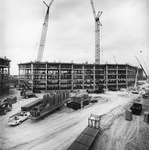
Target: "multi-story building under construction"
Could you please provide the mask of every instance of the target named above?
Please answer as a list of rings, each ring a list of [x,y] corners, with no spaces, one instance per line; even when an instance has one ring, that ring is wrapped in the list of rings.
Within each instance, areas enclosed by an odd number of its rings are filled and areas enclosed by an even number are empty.
[[[143,72],[140,68],[126,64],[89,64],[87,63],[83,64],[71,63],[39,62],[30,62],[26,63],[22,63],[18,64],[19,68],[19,79],[20,83],[22,79],[24,81],[30,83],[31,88],[35,88],[41,90],[61,90],[66,89],[70,90],[79,89],[95,89],[102,84],[105,88],[110,89],[115,89],[126,88],[130,86],[133,86],[136,80],[136,77],[141,80],[143,77]]]
[[[8,93],[9,91],[9,83],[10,69],[10,63],[11,61],[5,57],[6,58],[1,58],[0,56],[0,95],[5,94],[3,93]]]

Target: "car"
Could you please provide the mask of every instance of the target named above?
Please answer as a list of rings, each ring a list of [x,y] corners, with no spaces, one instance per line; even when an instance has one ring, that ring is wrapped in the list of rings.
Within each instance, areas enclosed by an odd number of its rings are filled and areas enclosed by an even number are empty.
[[[21,112],[9,117],[8,124],[9,125],[15,126],[16,125],[20,125],[23,121],[27,120],[30,114],[29,112],[21,111]]]

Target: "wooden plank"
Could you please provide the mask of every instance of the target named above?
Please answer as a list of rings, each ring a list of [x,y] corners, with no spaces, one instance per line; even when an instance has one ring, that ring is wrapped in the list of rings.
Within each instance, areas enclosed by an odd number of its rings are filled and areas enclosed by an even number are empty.
[[[86,127],[82,133],[95,137],[96,137],[99,131],[99,129],[91,128],[90,127]]]

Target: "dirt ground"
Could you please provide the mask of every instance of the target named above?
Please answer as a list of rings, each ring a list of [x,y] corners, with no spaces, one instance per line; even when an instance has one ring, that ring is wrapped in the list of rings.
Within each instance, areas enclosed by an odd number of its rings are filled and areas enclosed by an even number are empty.
[[[140,150],[147,150],[149,143],[148,137],[149,129],[149,125],[143,122],[143,116],[133,116],[133,121],[125,121],[125,110],[129,108],[134,101],[141,95],[132,93],[125,90],[126,91],[122,91],[112,92],[108,91],[104,94],[91,94],[92,97],[96,97],[98,99],[98,103],[88,105],[82,109],[76,111],[65,107],[62,109],[56,111],[45,118],[41,120],[36,121],[28,119],[19,126],[8,126],[7,123],[10,116],[20,111],[22,106],[30,102],[35,100],[36,98],[25,99],[21,99],[17,90],[16,94],[18,98],[17,103],[13,104],[13,108],[12,111],[7,113],[8,114],[0,117],[0,149],[5,150],[66,150],[77,137],[84,129],[88,124],[88,118],[91,114],[102,115],[101,124],[101,130],[102,130],[96,139],[92,148],[92,150]],[[42,94],[38,94],[38,97],[42,97]],[[144,137],[145,135],[145,140],[141,141]]]

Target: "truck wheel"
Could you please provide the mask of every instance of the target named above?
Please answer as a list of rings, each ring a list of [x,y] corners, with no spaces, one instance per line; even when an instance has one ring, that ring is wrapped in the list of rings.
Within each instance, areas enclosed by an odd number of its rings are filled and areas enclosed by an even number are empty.
[[[3,114],[6,115],[8,111],[7,107],[6,109],[5,107]]]

